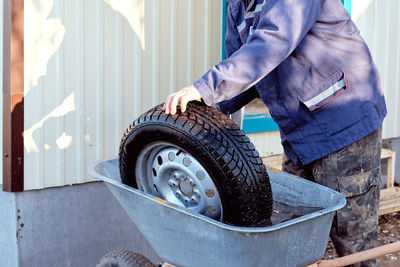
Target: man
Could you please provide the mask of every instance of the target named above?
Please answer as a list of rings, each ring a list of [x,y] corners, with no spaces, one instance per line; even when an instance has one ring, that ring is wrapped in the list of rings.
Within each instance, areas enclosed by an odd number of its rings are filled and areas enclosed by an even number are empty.
[[[337,252],[341,256],[377,246],[378,214],[380,174],[381,125],[387,112],[378,73],[367,46],[339,0],[230,0],[227,17],[226,50],[227,58],[212,68],[193,84],[169,96],[164,106],[165,113],[175,114],[177,105],[185,112],[188,101],[203,100],[208,105],[214,105],[226,114],[232,113],[256,97],[260,96],[268,107],[273,118],[279,126],[285,154],[283,165],[284,170],[324,185],[341,192],[347,199],[347,206],[336,214],[331,231],[331,236]],[[376,266],[376,260],[365,262],[360,266]]]

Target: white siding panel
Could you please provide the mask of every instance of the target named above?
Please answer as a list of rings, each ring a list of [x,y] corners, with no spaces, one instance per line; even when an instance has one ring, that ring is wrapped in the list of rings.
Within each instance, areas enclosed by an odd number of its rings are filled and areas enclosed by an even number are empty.
[[[26,0],[25,5],[25,169],[25,190],[92,181],[87,174],[87,168],[90,163],[111,156],[117,156],[120,139],[125,128],[142,113],[165,99],[168,94],[191,83],[220,59],[221,29],[221,1],[208,0]]]
[[[397,0],[352,0],[352,16],[360,30],[361,34],[365,39],[368,44],[381,75],[383,89],[386,97],[388,111],[388,115],[384,122],[383,129],[383,138],[389,138],[400,137],[400,74],[400,18],[398,15],[400,11],[400,2]]]
[[[281,144],[281,140],[279,131],[269,131],[271,132],[252,133],[247,135],[253,143],[255,146],[261,157],[265,157],[278,154],[283,154],[283,148]]]

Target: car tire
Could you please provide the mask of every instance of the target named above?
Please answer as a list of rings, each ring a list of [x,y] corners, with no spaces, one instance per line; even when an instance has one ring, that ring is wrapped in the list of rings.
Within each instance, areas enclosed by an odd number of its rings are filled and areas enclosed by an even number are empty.
[[[117,250],[110,252],[103,256],[100,260],[96,267],[157,267],[151,261],[144,256],[138,253],[126,250]]]
[[[192,211],[197,212],[226,223],[241,226],[252,226],[268,223],[272,210],[272,193],[268,175],[261,159],[253,144],[240,128],[231,120],[216,109],[199,102],[190,102],[185,113],[180,112],[179,107],[176,115],[165,114],[162,109],[162,105],[158,105],[142,115],[129,126],[122,138],[119,153],[119,165],[122,182]]]

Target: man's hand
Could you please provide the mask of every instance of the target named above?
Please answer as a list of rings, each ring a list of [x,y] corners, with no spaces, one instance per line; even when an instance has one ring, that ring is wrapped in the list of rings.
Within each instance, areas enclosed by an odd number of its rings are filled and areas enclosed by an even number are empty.
[[[202,97],[201,96],[197,90],[193,85],[186,87],[175,93],[171,94],[168,96],[163,108],[166,114],[170,114],[174,115],[176,113],[177,105],[180,104],[181,110],[181,111],[185,113],[188,102],[193,101],[201,101]]]
[[[161,267],[177,267],[174,265],[172,265],[166,262],[164,262]]]

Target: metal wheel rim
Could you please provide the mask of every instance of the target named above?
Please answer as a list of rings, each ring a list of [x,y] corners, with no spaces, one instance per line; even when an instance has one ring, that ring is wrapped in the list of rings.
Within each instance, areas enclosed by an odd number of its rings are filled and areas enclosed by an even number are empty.
[[[217,220],[222,220],[222,207],[220,197],[216,187],[210,176],[203,166],[193,156],[176,145],[166,142],[157,142],[148,145],[142,150],[138,157],[136,164],[136,181],[139,189],[145,192],[164,199],[169,202],[194,212],[202,214]]]

